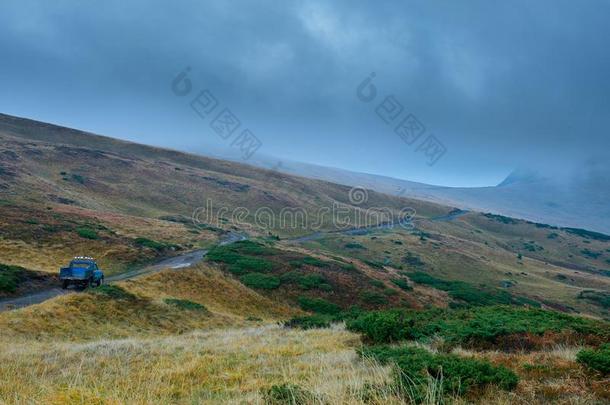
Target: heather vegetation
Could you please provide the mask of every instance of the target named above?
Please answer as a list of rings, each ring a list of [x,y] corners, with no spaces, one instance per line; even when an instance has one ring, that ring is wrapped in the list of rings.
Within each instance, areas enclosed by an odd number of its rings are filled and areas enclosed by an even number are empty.
[[[508,292],[503,290],[486,288],[479,288],[462,281],[449,281],[440,279],[423,272],[413,272],[408,275],[411,280],[419,284],[423,284],[448,292],[449,296],[458,301],[457,307],[462,302],[471,305],[483,306],[492,305],[506,305],[510,304],[523,305],[529,305],[539,307],[541,304],[523,297],[515,297]]]
[[[17,266],[12,266],[0,264],[0,293],[10,293],[14,292],[17,288],[19,282],[25,269]]]
[[[594,370],[604,375],[610,375],[610,343],[605,344],[596,349],[588,349],[580,351],[577,355],[578,362],[593,370]]]
[[[426,342],[437,337],[442,338],[448,346],[452,347],[460,345],[465,347],[494,348],[507,351],[538,348],[560,343],[585,344],[598,344],[610,339],[610,328],[606,322],[572,316],[552,311],[530,308],[522,308],[510,306],[489,306],[463,309],[434,309],[422,311],[400,310],[377,311],[364,313],[346,324],[349,329],[363,334],[366,339],[373,343],[390,343],[405,340],[412,340]]]
[[[54,148],[35,140],[22,142],[0,135],[21,160],[9,162],[8,146],[0,155],[1,164],[15,164],[28,181],[28,197],[7,195],[1,202],[0,260],[0,296],[11,298],[57,286],[58,282],[43,284],[26,268],[41,269],[53,275],[76,254],[92,254],[109,277],[102,287],[61,295],[31,307],[0,312],[0,402],[11,403],[405,403],[550,403],[591,404],[607,402],[610,326],[600,319],[608,315],[609,238],[596,232],[531,223],[499,215],[471,213],[447,220],[452,208],[426,202],[408,200],[417,210],[416,229],[372,229],[363,234],[330,232],[323,222],[319,240],[296,241],[310,230],[261,230],[253,224],[237,229],[224,218],[212,225],[194,222],[190,210],[201,203],[201,190],[227,208],[245,205],[253,211],[267,203],[278,209],[298,203],[310,213],[333,201],[348,202],[344,186],[275,173],[279,181],[271,181],[255,168],[106,140],[94,148],[86,146]],[[137,271],[136,264],[174,256],[177,249],[209,251],[204,262],[187,268],[169,268],[117,282],[115,276],[127,269]],[[407,200],[370,191],[370,201],[399,210]],[[219,246],[229,230],[248,236],[252,239]],[[40,152],[40,156],[28,161],[29,152]],[[175,190],[177,198],[170,198],[167,190]]]
[[[505,390],[511,390],[515,388],[519,380],[514,372],[502,366],[494,366],[488,361],[461,357],[457,355],[432,353],[420,348],[408,346],[375,346],[365,348],[360,351],[361,356],[372,358],[384,364],[391,363],[397,366],[396,378],[400,380],[399,384],[405,391],[406,396],[416,402],[424,402],[428,389],[428,383],[431,378],[440,381],[438,388],[440,392],[439,396],[452,395],[462,395],[476,389],[481,389],[489,385]]]

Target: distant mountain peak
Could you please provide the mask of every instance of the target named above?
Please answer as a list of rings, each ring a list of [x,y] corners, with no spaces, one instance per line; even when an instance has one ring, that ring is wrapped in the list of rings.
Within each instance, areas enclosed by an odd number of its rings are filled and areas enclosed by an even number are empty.
[[[530,183],[542,180],[542,176],[537,172],[533,170],[529,169],[516,169],[511,172],[502,182],[497,185],[497,187],[502,187],[514,184],[521,183]]]

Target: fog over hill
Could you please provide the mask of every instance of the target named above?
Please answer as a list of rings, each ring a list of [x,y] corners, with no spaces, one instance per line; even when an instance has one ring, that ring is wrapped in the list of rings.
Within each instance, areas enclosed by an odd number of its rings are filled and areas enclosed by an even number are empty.
[[[482,187],[444,187],[395,178],[309,164],[275,159],[267,157],[258,157],[249,163],[283,172],[353,186],[360,186],[384,193],[418,198],[450,205],[460,208],[494,213],[559,226],[583,228],[610,234],[610,167],[601,160],[590,160],[578,168],[560,173],[555,172],[547,173],[541,170],[525,169],[515,170],[496,186]]]

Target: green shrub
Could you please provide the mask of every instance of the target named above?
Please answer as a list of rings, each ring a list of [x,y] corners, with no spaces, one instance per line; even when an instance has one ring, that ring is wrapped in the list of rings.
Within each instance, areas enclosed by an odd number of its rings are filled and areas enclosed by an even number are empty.
[[[581,350],[577,355],[577,361],[582,364],[589,368],[597,371],[605,375],[610,375],[610,343],[606,343],[597,349],[589,349]]]
[[[418,267],[425,265],[425,263],[416,255],[410,252],[407,252],[406,256],[402,259],[403,262],[408,265]]]
[[[369,284],[375,287],[380,288],[385,288],[385,284],[382,281],[374,279],[370,279],[369,282]]]
[[[236,259],[234,263],[229,266],[229,271],[236,275],[240,275],[251,272],[265,273],[270,271],[274,269],[274,264],[266,259],[254,257],[241,257]]]
[[[297,385],[285,383],[280,385],[274,385],[262,393],[266,404],[275,405],[282,405],[286,404],[297,405],[303,405],[316,402],[314,396],[310,393]]]
[[[379,269],[383,269],[384,268],[384,264],[380,262],[372,260],[363,260],[364,263],[373,268]]]
[[[368,304],[378,306],[387,304],[388,302],[387,298],[382,294],[374,291],[365,291],[360,294],[360,296],[361,300]]]
[[[326,279],[322,276],[318,274],[308,274],[301,277],[298,281],[299,287],[305,290],[311,289],[318,288],[323,285],[328,285]]]
[[[409,278],[414,282],[430,286],[437,289],[447,292],[451,298],[463,301],[471,305],[487,306],[492,305],[501,305],[516,304],[521,305],[525,304],[537,306],[541,305],[534,301],[512,296],[509,292],[503,290],[495,289],[484,290],[473,286],[468,283],[460,281],[450,281],[439,279],[423,272],[414,272],[409,274]]]
[[[325,277],[321,275],[313,273],[314,274],[304,274],[298,271],[290,271],[281,275],[281,281],[285,283],[293,283],[298,284],[299,287],[304,290],[316,289],[320,289],[326,291],[332,290],[332,287],[328,283]]]
[[[302,296],[298,298],[298,302],[301,308],[306,311],[309,311],[321,314],[327,314],[331,315],[338,314],[341,310],[339,306],[335,304],[320,298],[311,298]]]
[[[605,292],[589,290],[585,290],[580,292],[577,298],[582,299],[588,300],[594,304],[606,309],[610,309],[610,294]]]
[[[398,294],[398,291],[392,288],[386,288],[383,290],[383,294],[385,294],[387,296],[394,296]]]
[[[350,272],[354,271],[358,271],[357,267],[352,263],[341,263],[340,266],[342,269]]]
[[[232,251],[245,255],[273,255],[275,252],[275,250],[260,243],[247,240],[236,242],[230,245],[227,245],[220,247]]]
[[[518,220],[508,217],[505,216],[488,213],[484,214],[483,215],[488,218],[492,219],[505,224],[517,224]]]
[[[569,233],[571,233],[580,236],[584,238],[597,240],[604,241],[610,241],[610,236],[600,233],[577,228],[560,228],[563,230]]]
[[[401,278],[399,279],[393,279],[390,281],[400,288],[406,291],[410,291],[414,289],[409,285],[409,284],[407,280]]]
[[[607,322],[588,319],[540,309],[505,306],[490,306],[455,310],[449,309],[431,309],[423,311],[404,310],[375,311],[362,314],[347,324],[348,329],[361,333],[369,340],[378,343],[387,343],[402,339],[426,341],[435,336],[441,336],[449,346],[457,345],[514,350],[528,347],[512,347],[506,342],[502,348],[498,346],[503,337],[523,334],[541,335],[548,331],[559,332],[571,332],[584,338],[590,336],[602,341],[610,339],[610,329]]]
[[[326,328],[330,327],[331,322],[331,318],[327,316],[323,315],[314,315],[312,316],[308,316],[294,317],[288,321],[287,320],[284,324],[285,327],[294,328],[304,329],[321,328]]]
[[[366,247],[359,243],[353,242],[352,242],[344,245],[345,248],[350,249],[366,249]]]
[[[302,272],[292,270],[294,271],[289,271],[285,273],[280,276],[282,284],[283,283],[287,283],[285,284],[294,283],[298,283],[301,278],[304,274]]]
[[[280,286],[281,282],[277,276],[254,272],[243,275],[239,278],[242,283],[247,286],[251,288],[262,289],[268,289],[266,290],[276,289]]]
[[[204,305],[189,300],[172,298],[168,298],[163,301],[167,304],[177,307],[181,309],[189,310],[202,311],[207,311]]]
[[[531,252],[541,251],[545,249],[534,241],[530,241],[528,242],[524,242],[523,244],[523,248]]]
[[[347,328],[352,331],[361,333],[370,341],[377,344],[395,342],[413,337],[409,332],[411,322],[406,312],[395,310],[389,310],[390,311],[367,312],[347,322]]]
[[[594,259],[597,259],[603,254],[600,252],[593,251],[587,248],[584,248],[586,249],[581,250],[581,254],[582,254],[587,257]]]
[[[317,286],[318,289],[323,291],[328,292],[332,291],[333,289],[332,285],[331,285],[327,283],[322,283]]]
[[[215,262],[229,264],[233,264],[244,257],[240,254],[230,250],[226,250],[224,246],[216,246],[210,250],[206,256],[207,260]]]
[[[86,182],[86,178],[84,176],[77,174],[72,174],[71,176],[71,180],[80,184],[84,184]]]
[[[149,248],[158,251],[160,251],[173,248],[177,248],[179,246],[172,244],[166,243],[153,240],[142,237],[135,238],[136,245]]]
[[[99,237],[98,233],[94,230],[90,228],[86,227],[80,227],[76,229],[77,234],[81,237],[86,239],[95,240],[99,239]]]
[[[219,245],[214,247],[209,251],[207,256],[209,260],[214,261],[227,263],[229,264],[234,262],[238,258],[245,256],[273,255],[276,251],[274,249],[265,246],[259,243],[246,240],[244,241],[240,241],[227,245]]]
[[[433,354],[423,349],[412,347],[399,347],[378,346],[360,350],[362,356],[373,358],[383,364],[394,363],[400,371],[398,376],[402,381],[402,386],[413,388],[416,400],[422,400],[425,393],[429,376],[441,381],[441,393],[452,394],[462,395],[471,390],[482,388],[489,385],[493,385],[505,390],[513,390],[518,384],[518,376],[510,370],[502,366],[494,366],[487,361],[461,357],[453,354]]]
[[[17,288],[19,283],[22,279],[24,275],[27,270],[21,267],[2,264],[0,264],[0,292],[7,293],[11,293],[15,292]]]
[[[135,295],[116,285],[110,284],[106,284],[99,287],[86,290],[89,292],[95,294],[106,296],[113,299],[120,300],[136,300],[137,298]]]
[[[288,262],[289,266],[295,268],[300,268],[304,265],[303,264],[301,261],[297,260],[292,260]]]

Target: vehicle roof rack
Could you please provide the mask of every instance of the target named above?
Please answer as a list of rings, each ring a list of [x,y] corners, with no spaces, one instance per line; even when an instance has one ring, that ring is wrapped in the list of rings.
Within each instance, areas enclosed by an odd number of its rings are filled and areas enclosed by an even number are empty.
[[[94,258],[87,256],[76,256],[72,259],[74,260],[78,259],[85,260],[94,260]]]

